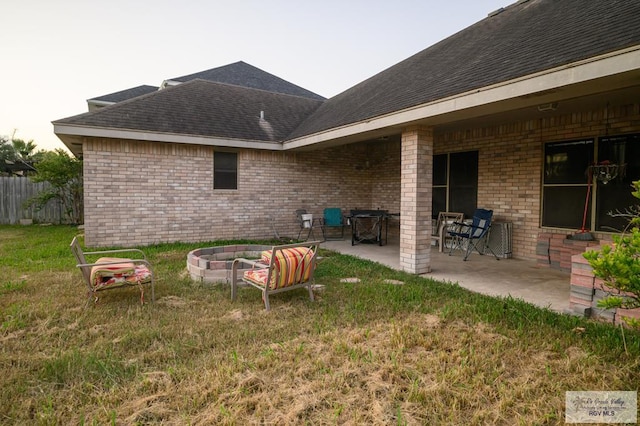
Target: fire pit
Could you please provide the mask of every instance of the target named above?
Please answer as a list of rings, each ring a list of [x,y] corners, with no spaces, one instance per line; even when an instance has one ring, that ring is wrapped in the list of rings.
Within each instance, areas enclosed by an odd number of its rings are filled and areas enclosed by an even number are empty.
[[[259,259],[262,251],[270,249],[272,246],[260,245],[229,245],[227,246],[221,246],[197,249],[188,253],[187,258],[187,268],[193,280],[202,283],[231,283],[231,272],[233,260],[239,257],[250,259]]]

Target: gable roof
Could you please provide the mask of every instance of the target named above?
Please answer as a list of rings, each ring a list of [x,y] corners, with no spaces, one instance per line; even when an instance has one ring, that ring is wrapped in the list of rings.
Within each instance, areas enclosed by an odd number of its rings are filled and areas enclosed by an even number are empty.
[[[106,135],[114,131],[127,133],[129,137],[143,139],[145,132],[159,133],[187,137],[219,138],[243,141],[276,142],[281,141],[320,105],[323,101],[197,79],[83,114],[55,121],[53,125],[88,129],[100,129]]]
[[[283,79],[244,62],[240,61],[231,64],[175,78],[165,81],[162,86],[170,85],[174,82],[184,82],[196,79],[200,79],[257,89],[296,96],[304,97],[317,100],[325,100],[325,98],[308,90],[302,88]]]
[[[473,25],[387,69],[328,100],[290,136],[294,138],[369,119],[535,73],[634,45],[640,44],[640,2],[623,0],[599,1],[569,0],[524,0],[502,9]]]

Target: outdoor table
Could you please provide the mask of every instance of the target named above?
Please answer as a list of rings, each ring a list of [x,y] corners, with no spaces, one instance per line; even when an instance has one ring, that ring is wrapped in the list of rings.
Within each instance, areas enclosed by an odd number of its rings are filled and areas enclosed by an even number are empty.
[[[350,215],[346,216],[351,226],[352,236],[352,246],[361,243],[377,244],[381,246],[387,244],[388,230],[388,220],[391,215],[387,210],[351,210]]]

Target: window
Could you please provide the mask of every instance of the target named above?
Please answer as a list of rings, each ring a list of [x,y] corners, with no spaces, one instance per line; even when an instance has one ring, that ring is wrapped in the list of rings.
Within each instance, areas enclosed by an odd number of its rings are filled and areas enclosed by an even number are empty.
[[[549,143],[545,145],[543,195],[543,205],[542,222],[544,226],[580,229],[582,225],[588,186],[586,170],[593,161],[594,142],[593,138],[584,140],[568,141]]]
[[[225,152],[220,152],[216,151],[214,154],[214,170],[213,189],[237,189],[237,153]]]
[[[542,226],[576,229],[581,229],[585,220],[585,229],[600,231],[617,232],[623,230],[627,222],[624,218],[613,217],[608,213],[618,210],[622,211],[627,207],[638,203],[631,193],[631,182],[640,178],[640,135],[607,136],[597,140],[589,139],[549,143],[545,145],[545,151],[543,185],[543,203]],[[596,179],[591,179],[592,175],[589,171],[589,166],[595,164],[625,164],[624,173],[605,183]]]
[[[628,219],[610,216],[609,212],[618,210],[623,211],[627,207],[638,204],[638,199],[631,195],[632,189],[631,185],[633,181],[640,179],[640,134],[617,136],[601,138],[598,143],[598,163],[627,164],[623,174],[605,184],[597,182],[595,217],[596,230],[621,232],[628,223]]]
[[[438,213],[442,211],[461,212],[471,218],[477,206],[478,168],[478,150],[466,152],[436,155],[433,158],[433,185],[432,218],[437,218]]]

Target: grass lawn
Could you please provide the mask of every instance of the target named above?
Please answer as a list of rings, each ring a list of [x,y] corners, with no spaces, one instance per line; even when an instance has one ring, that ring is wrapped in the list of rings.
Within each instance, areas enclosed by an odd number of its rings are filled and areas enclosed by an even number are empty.
[[[256,289],[240,289],[238,301],[231,303],[229,286],[195,284],[185,269],[187,251],[217,243],[167,244],[144,248],[156,271],[156,303],[140,306],[137,288],[101,292],[99,303],[86,305],[86,292],[68,245],[81,231],[69,226],[26,226],[0,226],[0,424],[357,424],[502,424],[507,425],[564,424],[565,391],[596,390],[637,390],[640,382],[640,333],[625,330],[627,352],[618,327],[554,313],[513,299],[501,299],[475,294],[455,285],[441,283],[392,270],[384,266],[327,251],[316,273],[316,283],[326,286],[311,303],[305,289],[273,295],[271,312],[266,312]],[[340,278],[360,277],[361,283],[341,283]],[[403,280],[404,285],[385,284],[384,279]]]

